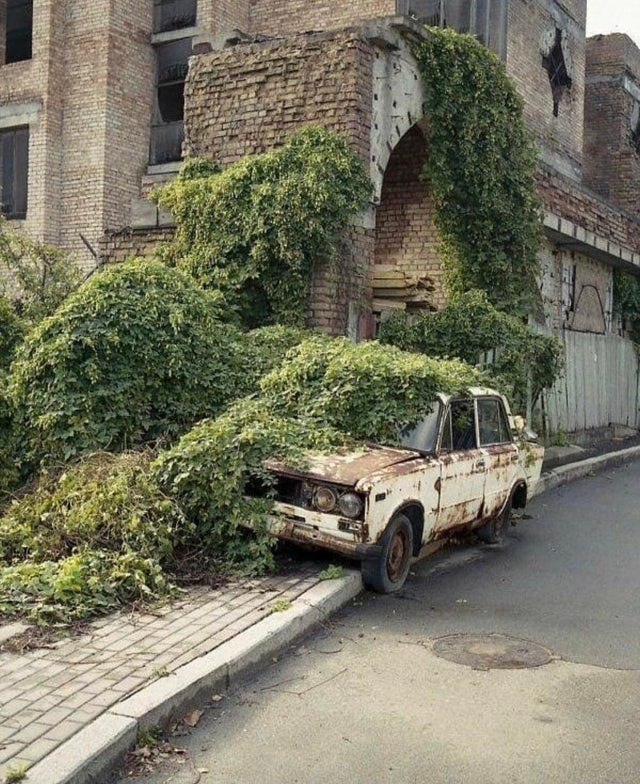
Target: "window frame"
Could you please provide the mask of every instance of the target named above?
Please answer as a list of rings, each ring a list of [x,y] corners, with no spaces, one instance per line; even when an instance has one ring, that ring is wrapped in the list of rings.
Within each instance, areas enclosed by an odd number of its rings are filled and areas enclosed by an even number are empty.
[[[28,205],[29,159],[30,130],[28,126],[21,125],[4,129],[0,127],[0,212],[7,220],[23,220],[27,218]],[[12,147],[12,178],[9,209],[5,208],[4,182],[5,178],[5,140],[11,138],[13,142]],[[20,138],[24,139],[23,145],[21,149],[16,141]],[[19,160],[21,151],[23,160]]]

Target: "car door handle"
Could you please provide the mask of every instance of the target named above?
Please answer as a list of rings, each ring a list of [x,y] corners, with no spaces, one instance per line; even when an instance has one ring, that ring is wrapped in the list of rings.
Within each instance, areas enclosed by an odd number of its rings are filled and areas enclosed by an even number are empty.
[[[486,464],[485,465],[485,460],[481,459],[482,460],[478,460],[475,464],[475,468],[478,469],[484,469]]]

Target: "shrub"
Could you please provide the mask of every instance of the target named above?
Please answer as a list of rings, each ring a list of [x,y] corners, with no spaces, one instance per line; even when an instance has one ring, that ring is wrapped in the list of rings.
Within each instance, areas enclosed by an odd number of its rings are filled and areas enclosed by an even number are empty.
[[[23,345],[13,366],[11,392],[25,437],[28,457],[34,461],[68,459],[80,453],[102,449],[115,451],[162,436],[174,436],[205,416],[215,415],[234,396],[242,373],[235,329],[219,321],[220,299],[201,290],[182,273],[155,261],[135,260],[104,270],[87,281],[66,300],[56,313],[37,326]]]
[[[484,375],[458,360],[439,360],[372,342],[354,344],[345,338],[333,339],[315,337],[302,343],[290,351],[285,362],[262,380],[261,388],[272,409],[288,416],[304,416],[345,432],[355,439],[388,442],[396,442],[400,428],[413,423],[431,409],[436,392],[450,393],[481,382]]]
[[[26,331],[26,326],[23,321],[19,318],[14,308],[8,298],[4,296],[0,296],[0,374],[7,371],[14,355],[16,349],[23,339]]]
[[[430,129],[430,153],[425,165],[425,173],[433,185],[436,221],[450,252],[447,256],[450,286],[455,290],[483,289],[493,303],[507,312],[531,312],[540,300],[535,278],[539,271],[537,257],[541,236],[540,208],[534,178],[537,165],[536,148],[522,118],[522,101],[503,64],[496,55],[469,35],[461,35],[449,29],[430,28],[428,38],[415,47],[415,55],[422,73],[425,92],[425,107]]]
[[[501,312],[490,303],[486,294],[480,290],[454,295],[444,309],[436,313],[426,313],[409,320],[404,314],[395,315],[382,324],[380,340],[407,350],[418,351],[434,357],[456,357],[472,365],[478,364],[482,353],[496,351],[495,361],[488,369],[491,383],[509,395],[515,408],[524,411],[529,381],[534,402],[542,389],[552,386],[561,369],[562,347],[556,338],[537,333],[520,319]]]
[[[294,134],[281,148],[264,154],[245,157],[221,173],[208,174],[200,165],[188,165],[181,176],[156,191],[157,202],[172,211],[177,223],[177,231],[168,258],[192,274],[203,286],[221,289],[238,310],[244,323],[252,327],[273,321],[301,325],[307,313],[312,266],[319,261],[332,259],[339,239],[351,216],[366,207],[371,188],[363,163],[340,136],[322,127],[309,126]]]
[[[18,290],[16,304],[21,316],[30,324],[34,324],[53,312],[66,297],[79,285],[81,278],[78,268],[60,249],[31,239],[25,234],[8,229],[4,218],[0,218],[0,266],[10,271]]]
[[[43,474],[34,489],[11,503],[0,520],[0,613],[25,615],[34,620],[68,621],[106,611],[135,599],[150,600],[165,595],[174,589],[165,572],[174,564],[176,552],[191,535],[191,528],[182,517],[172,500],[159,491],[149,472],[152,455],[146,452],[117,455],[95,454],[72,466]]]

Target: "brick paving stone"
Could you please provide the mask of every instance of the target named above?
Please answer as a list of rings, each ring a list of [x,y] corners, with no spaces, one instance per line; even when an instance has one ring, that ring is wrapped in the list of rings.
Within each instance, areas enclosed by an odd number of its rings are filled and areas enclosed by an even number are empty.
[[[27,745],[45,734],[50,728],[50,724],[41,722],[30,722],[16,733],[13,739],[15,741]]]
[[[24,744],[20,743],[11,742],[0,747],[0,764],[10,761],[13,762],[13,758],[17,756],[24,748]]]
[[[36,742],[31,743],[20,752],[20,756],[29,763],[32,764],[39,761],[59,745],[59,741],[52,739],[39,738]]]
[[[71,737],[85,725],[80,722],[66,720],[54,727],[49,727],[44,737],[47,740],[54,741],[59,744]]]

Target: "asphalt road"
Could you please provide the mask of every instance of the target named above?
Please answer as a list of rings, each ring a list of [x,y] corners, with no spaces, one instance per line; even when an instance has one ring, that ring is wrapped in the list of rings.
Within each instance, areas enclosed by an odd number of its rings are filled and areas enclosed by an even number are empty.
[[[330,625],[281,657],[239,691],[209,705],[192,735],[174,741],[188,749],[180,765],[171,764],[139,782],[185,784],[198,781],[231,784],[317,784],[408,782],[435,784],[538,784],[639,784],[640,770],[640,461],[572,484],[534,500],[527,511],[531,518],[518,524],[505,544],[486,548],[470,543],[453,546],[416,566],[401,596],[365,595],[331,621]],[[478,670],[437,657],[432,643],[444,635],[471,633],[507,634],[543,646],[553,655],[549,663],[535,668]]]

